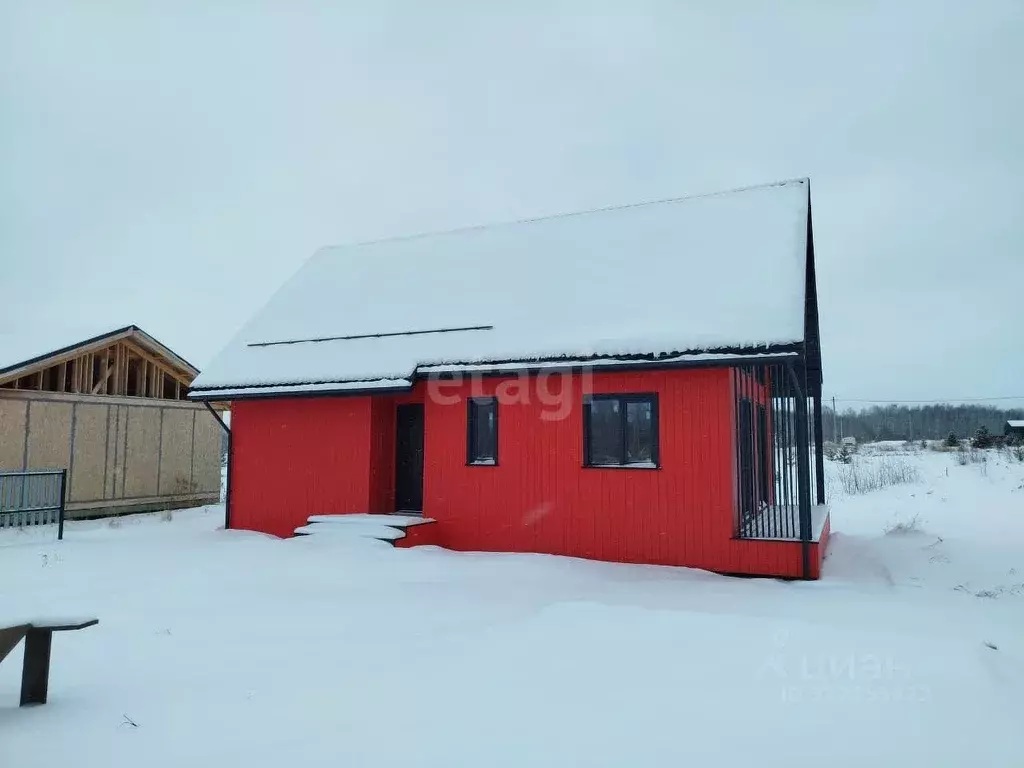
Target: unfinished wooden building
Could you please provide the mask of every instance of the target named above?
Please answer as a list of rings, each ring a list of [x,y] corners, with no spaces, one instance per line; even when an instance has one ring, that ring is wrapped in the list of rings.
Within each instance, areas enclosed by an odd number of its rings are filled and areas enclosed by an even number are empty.
[[[0,470],[67,469],[67,517],[86,517],[202,505],[219,501],[221,477],[221,427],[204,406],[185,400],[188,387],[199,370],[136,326],[128,326],[77,340],[56,334],[45,337],[0,334]]]

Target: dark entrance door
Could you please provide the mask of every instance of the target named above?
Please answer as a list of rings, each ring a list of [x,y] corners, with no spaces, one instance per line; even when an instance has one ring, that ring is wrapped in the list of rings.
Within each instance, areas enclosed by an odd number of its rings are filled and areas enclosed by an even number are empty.
[[[397,511],[422,511],[423,468],[424,464],[424,406],[419,404],[398,405],[396,416],[396,456],[395,505]]]

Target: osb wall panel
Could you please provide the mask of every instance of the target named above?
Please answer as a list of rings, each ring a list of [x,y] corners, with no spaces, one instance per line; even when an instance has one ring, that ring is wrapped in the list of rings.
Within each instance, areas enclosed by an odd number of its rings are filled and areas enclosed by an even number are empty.
[[[13,470],[23,469],[25,432],[27,413],[27,404],[21,401],[5,400],[0,400],[0,469]]]
[[[89,501],[104,498],[104,477],[108,440],[108,408],[102,405],[86,404],[79,404],[75,406],[70,486],[70,501]]]
[[[134,497],[153,496],[158,494],[161,409],[142,406],[128,406],[127,411],[127,447],[125,465],[124,498]]]
[[[108,464],[108,477],[110,481],[110,491],[107,498],[118,499],[124,497],[126,452],[127,444],[128,416],[129,410],[128,406],[119,406],[111,409],[114,413],[114,425],[111,434],[113,445],[108,447],[108,451],[113,451],[113,462]]]
[[[72,418],[72,405],[68,403],[44,402],[34,402],[29,410],[28,428],[29,434],[28,469],[69,468]]]
[[[69,472],[69,502],[77,505],[105,500],[128,504],[134,499],[151,499],[158,496],[178,497],[191,493],[219,493],[221,428],[206,411],[184,403],[136,400],[130,405],[71,395],[55,395],[55,399],[34,396],[52,393],[27,393],[34,397],[0,399],[0,469],[22,470],[27,446],[28,468],[67,468]],[[193,423],[201,424],[193,441]]]
[[[182,494],[192,492],[193,488],[191,475],[192,467],[192,433],[195,411],[166,409],[164,413],[161,440],[159,494]]]
[[[222,429],[210,413],[201,411],[196,413],[195,426],[195,441],[192,478],[197,492],[219,492],[221,480],[221,466],[220,459],[221,453]]]
[[[115,489],[115,478],[120,476],[120,470],[117,463],[119,458],[118,441],[120,424],[119,419],[119,407],[114,405],[107,408],[107,439],[105,447],[105,473],[103,498],[108,499],[116,498]]]

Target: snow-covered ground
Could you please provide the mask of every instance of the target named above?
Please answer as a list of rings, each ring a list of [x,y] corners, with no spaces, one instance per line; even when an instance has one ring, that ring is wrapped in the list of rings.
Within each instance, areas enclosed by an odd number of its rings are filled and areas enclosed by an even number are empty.
[[[0,537],[0,616],[96,613],[100,626],[55,637],[48,705],[18,709],[20,649],[0,666],[0,765],[39,766],[360,766],[561,766],[801,765],[1024,766],[1024,464],[990,451],[986,463],[960,466],[954,453],[918,452],[857,456],[855,467],[866,474],[896,460],[916,470],[918,481],[854,496],[844,494],[839,473],[851,468],[828,463],[834,531],[823,580],[814,583],[728,578],[685,569],[618,565],[536,555],[457,554],[433,548],[397,549],[372,540],[353,545],[318,536],[281,541],[253,533],[223,531],[221,507],[69,525],[63,543],[48,528]]]

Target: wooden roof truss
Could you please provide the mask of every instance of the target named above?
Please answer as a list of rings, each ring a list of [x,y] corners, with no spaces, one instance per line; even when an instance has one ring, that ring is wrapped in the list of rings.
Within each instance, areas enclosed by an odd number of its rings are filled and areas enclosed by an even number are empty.
[[[8,377],[0,376],[0,388],[99,395],[133,396],[162,399],[185,400],[193,374],[178,369],[168,361],[143,349],[128,337],[87,351],[83,348],[39,362],[32,371],[14,371]]]

